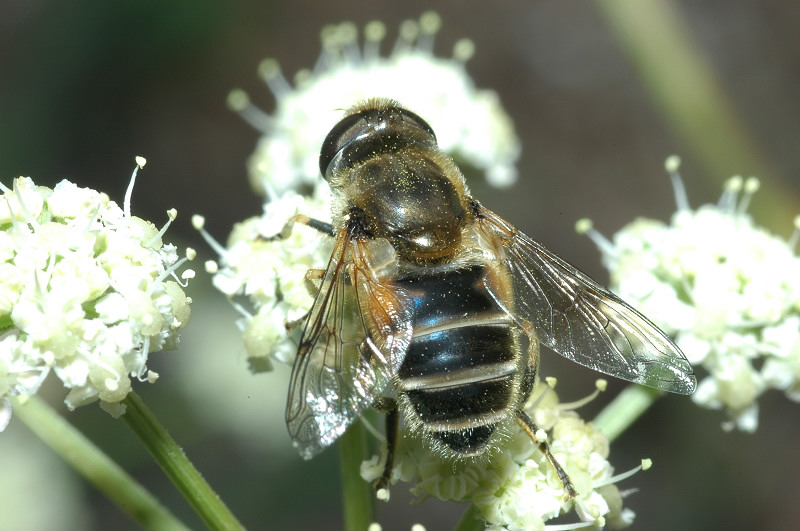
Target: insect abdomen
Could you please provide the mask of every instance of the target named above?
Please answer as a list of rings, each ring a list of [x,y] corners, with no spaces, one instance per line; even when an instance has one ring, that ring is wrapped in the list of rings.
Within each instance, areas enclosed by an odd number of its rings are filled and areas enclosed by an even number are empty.
[[[398,394],[411,420],[437,441],[458,454],[473,455],[484,451],[498,423],[514,412],[509,408],[517,401],[520,375],[516,331],[510,319],[487,290],[484,282],[488,271],[485,265],[472,265],[458,270],[452,266],[431,267],[400,279],[396,282],[413,294],[415,304],[414,335],[398,374]]]

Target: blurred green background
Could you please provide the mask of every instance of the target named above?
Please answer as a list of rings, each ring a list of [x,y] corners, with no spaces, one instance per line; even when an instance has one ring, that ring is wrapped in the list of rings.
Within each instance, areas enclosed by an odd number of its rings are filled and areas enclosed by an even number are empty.
[[[667,220],[675,205],[662,161],[673,152],[683,156],[682,172],[693,206],[717,200],[723,179],[735,174],[760,176],[763,184],[750,209],[763,225],[782,236],[791,233],[792,216],[800,210],[800,97],[800,4],[778,1],[588,2],[577,1],[501,2],[275,1],[72,1],[0,0],[0,180],[7,185],[20,174],[50,186],[65,178],[122,199],[137,154],[148,158],[134,191],[133,212],[160,225],[172,206],[180,213],[165,239],[199,249],[198,279],[192,283],[193,315],[179,351],[151,355],[150,367],[162,375],[157,384],[135,387],[244,524],[253,529],[336,529],[341,525],[336,451],[332,451],[303,464],[291,447],[282,422],[286,373],[249,375],[231,307],[211,289],[201,263],[212,255],[190,227],[190,215],[202,212],[211,233],[223,241],[234,222],[259,213],[262,203],[248,188],[245,163],[259,135],[225,106],[226,94],[234,87],[244,88],[259,107],[271,112],[275,102],[255,74],[262,57],[277,57],[287,75],[313,65],[319,52],[319,29],[330,22],[384,20],[389,31],[381,51],[389,50],[399,22],[435,8],[444,18],[435,51],[449,58],[455,40],[469,36],[478,48],[467,67],[478,87],[495,89],[514,120],[523,145],[519,184],[509,191],[490,190],[483,182],[471,182],[474,194],[528,233],[599,279],[607,278],[592,244],[572,231],[575,220],[587,216],[608,236],[639,215]],[[620,485],[639,489],[625,503],[638,514],[634,529],[797,529],[800,525],[800,468],[798,406],[773,391],[761,399],[761,426],[755,435],[722,432],[722,413],[699,409],[684,397],[665,397],[612,447],[611,461],[620,472],[651,456],[655,467]],[[129,519],[35,442],[19,422],[13,422],[0,442],[0,528],[59,529],[135,529]],[[202,526],[125,427],[93,405],[66,415],[194,528]],[[410,508],[402,485],[393,488],[391,503],[378,506],[383,529],[407,529],[416,521],[431,529],[452,528],[464,507],[430,501]],[[568,401],[590,393],[597,375],[545,353],[541,374],[559,376],[559,394]],[[613,382],[608,393],[581,411],[588,419],[624,384]],[[10,521],[12,509],[37,514],[38,520]],[[54,385],[44,393],[59,406],[65,391]]]

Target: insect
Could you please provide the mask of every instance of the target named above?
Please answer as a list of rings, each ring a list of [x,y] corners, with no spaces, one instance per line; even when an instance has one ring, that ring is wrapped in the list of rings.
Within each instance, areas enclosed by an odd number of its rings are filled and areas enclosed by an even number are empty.
[[[286,415],[289,432],[302,457],[309,459],[331,444],[370,406],[386,413],[387,461],[375,488],[386,488],[390,477],[400,417],[436,450],[455,457],[481,455],[496,444],[500,428],[515,421],[537,443],[564,483],[568,498],[577,495],[568,476],[543,442],[536,439],[537,427],[522,408],[532,389],[538,369],[540,343],[571,360],[603,373],[673,393],[692,394],[697,383],[691,366],[677,346],[649,320],[605,288],[482,205],[470,195],[462,175],[453,161],[438,148],[434,132],[422,118],[391,100],[373,99],[356,106],[331,130],[321,148],[320,169],[333,191],[332,224],[298,216],[298,220],[336,238],[327,270],[317,272],[318,291],[304,327],[292,371]]]

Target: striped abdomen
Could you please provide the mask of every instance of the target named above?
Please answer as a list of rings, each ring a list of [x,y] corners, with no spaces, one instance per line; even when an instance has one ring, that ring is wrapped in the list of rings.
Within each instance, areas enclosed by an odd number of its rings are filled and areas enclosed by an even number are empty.
[[[482,453],[499,423],[510,416],[519,398],[525,360],[520,359],[518,329],[485,287],[484,280],[491,273],[485,265],[476,264],[457,269],[451,264],[425,268],[396,280],[397,284],[413,294],[415,310],[413,338],[398,373],[397,393],[406,410],[407,419],[454,452],[467,455]],[[493,275],[487,282],[498,282]]]

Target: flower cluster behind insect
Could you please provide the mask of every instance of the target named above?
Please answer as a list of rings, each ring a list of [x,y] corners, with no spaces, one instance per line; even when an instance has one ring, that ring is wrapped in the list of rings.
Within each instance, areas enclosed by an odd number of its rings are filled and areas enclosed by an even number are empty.
[[[795,219],[795,232],[787,239],[773,235],[757,225],[746,211],[760,183],[756,178],[731,177],[717,203],[690,208],[683,183],[678,173],[679,158],[670,156],[665,165],[671,176],[678,208],[669,223],[643,218],[633,221],[618,232],[612,242],[605,239],[585,220],[579,221],[579,231],[586,232],[597,244],[610,271],[612,286],[621,297],[636,304],[638,308],[672,336],[694,366],[704,368],[708,374],[699,384],[692,400],[705,407],[726,410],[731,421],[723,423],[724,428],[755,432],[758,424],[758,398],[769,389],[782,390],[792,401],[800,401],[800,263],[794,249],[800,230],[800,217]]]

